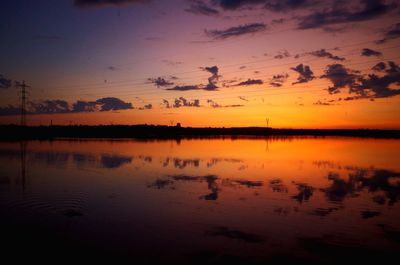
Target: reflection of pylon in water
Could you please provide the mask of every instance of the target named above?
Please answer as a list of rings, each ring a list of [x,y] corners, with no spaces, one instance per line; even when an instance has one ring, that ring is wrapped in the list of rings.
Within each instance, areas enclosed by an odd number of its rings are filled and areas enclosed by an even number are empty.
[[[26,178],[26,156],[27,142],[25,141],[21,141],[20,144],[20,153],[21,171],[21,183],[23,190],[25,190]]]

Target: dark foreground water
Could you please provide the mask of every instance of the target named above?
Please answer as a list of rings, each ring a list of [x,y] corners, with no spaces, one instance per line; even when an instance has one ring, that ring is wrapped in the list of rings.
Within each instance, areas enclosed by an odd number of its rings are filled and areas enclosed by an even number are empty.
[[[165,264],[195,264],[334,263],[354,264],[384,262],[400,256],[400,140],[341,138],[288,138],[284,139],[219,139],[168,141],[57,141],[0,142],[0,221],[1,259],[16,262],[42,260],[56,264],[60,262],[102,261]]]

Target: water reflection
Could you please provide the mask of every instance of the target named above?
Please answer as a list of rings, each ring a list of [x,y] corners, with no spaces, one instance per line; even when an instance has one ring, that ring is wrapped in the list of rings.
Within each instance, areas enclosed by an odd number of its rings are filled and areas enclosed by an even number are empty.
[[[62,242],[69,248],[91,248],[96,253],[106,250],[115,255],[146,263],[156,263],[161,260],[184,264],[199,259],[207,263],[214,261],[239,260],[245,264],[292,260],[322,263],[327,256],[335,262],[357,261],[357,255],[366,252],[360,260],[376,257],[393,256],[400,251],[400,160],[400,140],[372,140],[348,138],[305,138],[299,139],[270,141],[265,151],[265,140],[257,139],[224,140],[220,139],[168,141],[143,142],[139,141],[64,141],[20,143],[4,142],[0,144],[0,226],[6,240],[33,241],[42,233],[53,241]],[[32,251],[46,248],[53,249],[50,243],[43,245],[30,244]],[[75,242],[85,242],[86,246],[80,245]],[[40,231],[24,233],[18,231]],[[52,235],[60,235],[55,240]]]
[[[21,157],[22,162],[22,154],[27,155],[28,159],[31,163],[44,163],[49,166],[66,167],[70,160],[77,166],[98,166],[106,168],[117,168],[127,164],[131,163],[134,158],[145,163],[152,163],[154,159],[152,155],[139,155],[133,156],[109,154],[100,154],[77,152],[44,151],[30,150],[26,151],[26,144],[25,142],[24,153],[21,146],[21,152],[13,149],[4,149],[0,150],[0,157],[10,158],[14,159]],[[232,163],[241,163],[244,161],[237,159],[229,159],[211,158],[206,160],[202,159],[186,159],[175,157],[167,157],[161,158],[160,162],[163,167],[172,166],[179,169],[184,169],[187,167],[199,167],[201,162],[205,164],[200,166],[212,167],[221,162]],[[239,169],[241,170],[247,167],[243,164]]]
[[[349,170],[347,180],[342,179],[338,173],[329,173],[327,178],[331,181],[331,185],[329,187],[321,189],[330,201],[341,202],[347,197],[355,197],[359,196],[361,191],[365,189],[369,191],[370,193],[378,195],[374,196],[373,201],[383,205],[387,200],[389,205],[393,205],[394,203],[398,202],[400,194],[400,172],[381,169],[361,168],[345,167]],[[383,192],[383,196],[377,193]]]
[[[206,231],[205,234],[209,236],[219,236],[227,238],[246,242],[247,243],[262,243],[265,241],[264,238],[258,235],[236,230],[226,227],[214,227],[211,229]]]

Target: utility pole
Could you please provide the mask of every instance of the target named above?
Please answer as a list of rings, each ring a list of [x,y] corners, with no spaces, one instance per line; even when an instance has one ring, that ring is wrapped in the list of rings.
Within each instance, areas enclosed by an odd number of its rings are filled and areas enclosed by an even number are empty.
[[[15,86],[21,89],[20,93],[21,99],[21,122],[20,120],[21,126],[26,126],[26,101],[27,93],[26,89],[30,87],[25,84],[25,81],[21,82],[23,83],[16,82]]]

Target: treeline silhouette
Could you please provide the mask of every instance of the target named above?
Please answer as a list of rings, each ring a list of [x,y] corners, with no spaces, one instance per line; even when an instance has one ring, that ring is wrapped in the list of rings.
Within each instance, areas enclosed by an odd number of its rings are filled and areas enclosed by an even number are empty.
[[[267,137],[272,136],[347,136],[362,137],[385,138],[400,138],[400,130],[361,129],[278,129],[266,127],[241,127],[219,128],[205,127],[199,128],[174,126],[152,125],[98,125],[94,126],[86,125],[60,126],[62,125],[50,126],[29,126],[7,125],[0,125],[0,136],[2,140],[35,139],[70,138],[161,138],[196,138],[209,137],[230,136],[234,137],[245,136]]]

